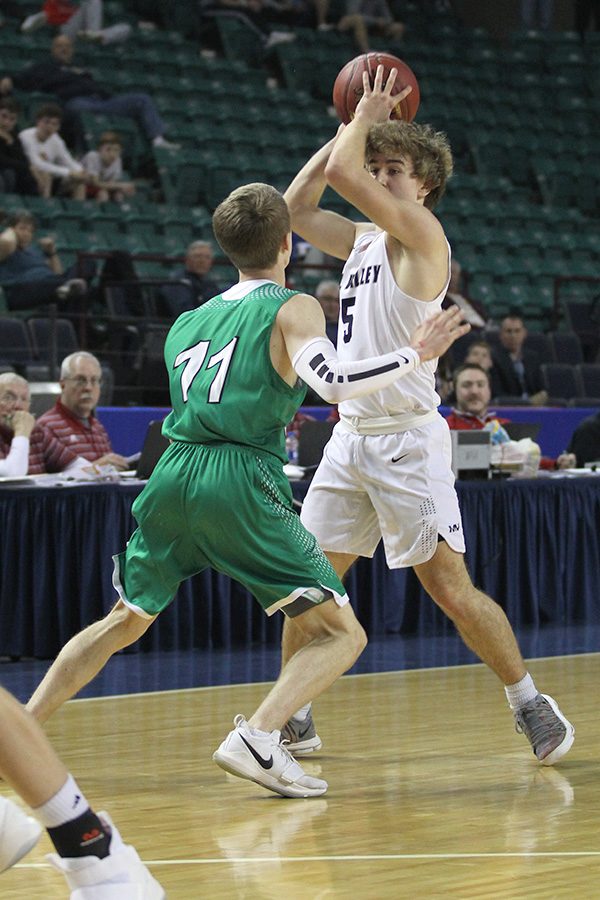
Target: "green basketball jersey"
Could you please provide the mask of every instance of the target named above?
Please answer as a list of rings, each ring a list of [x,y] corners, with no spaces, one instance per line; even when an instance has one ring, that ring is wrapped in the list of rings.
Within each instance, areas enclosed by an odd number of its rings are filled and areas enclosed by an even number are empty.
[[[284,429],[304,399],[306,388],[301,381],[294,388],[287,384],[274,369],[270,357],[270,338],[274,322],[281,305],[297,292],[282,287],[272,282],[262,282],[239,299],[225,299],[220,294],[197,309],[180,315],[166,338],[164,355],[169,378],[172,409],[163,426],[163,433],[172,440],[203,444],[228,443],[241,444],[274,454],[286,463]]]

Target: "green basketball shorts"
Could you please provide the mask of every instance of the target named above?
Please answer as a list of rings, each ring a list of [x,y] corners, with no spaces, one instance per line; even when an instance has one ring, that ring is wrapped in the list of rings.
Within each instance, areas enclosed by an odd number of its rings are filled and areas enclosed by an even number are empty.
[[[165,451],[145,488],[135,502],[132,511],[138,525],[124,552],[115,556],[114,585],[124,603],[142,616],[154,617],[169,605],[182,581],[210,567],[241,583],[252,593],[269,615],[281,608],[290,616],[333,597],[340,607],[349,601],[345,589],[311,533],[305,529],[293,508],[291,489],[280,462],[273,455],[235,444],[203,445],[174,442]]]

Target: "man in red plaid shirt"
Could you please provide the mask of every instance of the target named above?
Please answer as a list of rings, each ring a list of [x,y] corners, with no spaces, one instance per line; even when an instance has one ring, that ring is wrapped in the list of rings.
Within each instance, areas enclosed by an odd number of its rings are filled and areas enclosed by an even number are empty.
[[[40,417],[31,437],[29,474],[48,472],[75,472],[89,466],[92,461],[97,465],[111,465],[120,470],[128,468],[128,462],[124,457],[113,452],[108,434],[93,412],[99,400],[102,375],[100,364],[92,354],[84,351],[77,351],[63,360],[60,374],[61,396],[54,406]]]

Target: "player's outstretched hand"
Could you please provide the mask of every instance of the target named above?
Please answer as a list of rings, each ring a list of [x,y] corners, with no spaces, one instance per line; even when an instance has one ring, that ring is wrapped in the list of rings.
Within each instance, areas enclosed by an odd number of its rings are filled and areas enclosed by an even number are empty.
[[[388,120],[392,112],[401,101],[412,92],[412,86],[408,85],[400,91],[393,94],[392,92],[398,72],[395,68],[391,68],[385,86],[383,82],[384,74],[384,66],[378,65],[372,88],[368,71],[363,72],[363,94],[356,108],[355,117],[360,117],[371,123],[381,122]]]
[[[461,310],[454,305],[447,309],[440,312],[430,317],[417,328],[411,339],[411,345],[419,354],[421,363],[441,356],[457,339],[470,331],[470,325],[461,321]]]

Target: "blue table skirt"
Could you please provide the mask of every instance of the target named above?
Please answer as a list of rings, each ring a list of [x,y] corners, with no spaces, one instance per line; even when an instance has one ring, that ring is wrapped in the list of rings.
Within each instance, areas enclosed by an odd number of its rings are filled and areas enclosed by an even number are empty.
[[[115,601],[111,556],[122,549],[134,526],[130,508],[140,486],[100,484],[61,488],[0,488],[0,655],[51,658],[74,633],[106,613]],[[540,479],[536,481],[467,482],[458,484],[468,550],[467,563],[475,582],[502,604],[514,624],[598,622],[600,565],[600,477],[569,479]],[[141,650],[239,647],[279,641],[282,616],[267,617],[243,588],[224,576],[208,570],[181,586],[176,600],[135,647]],[[420,587],[412,570],[388,571],[381,547],[372,560],[361,560],[348,575],[347,587],[358,616],[370,634],[393,633],[443,634],[453,628]],[[292,487],[297,498],[303,497],[307,485],[298,482]]]

